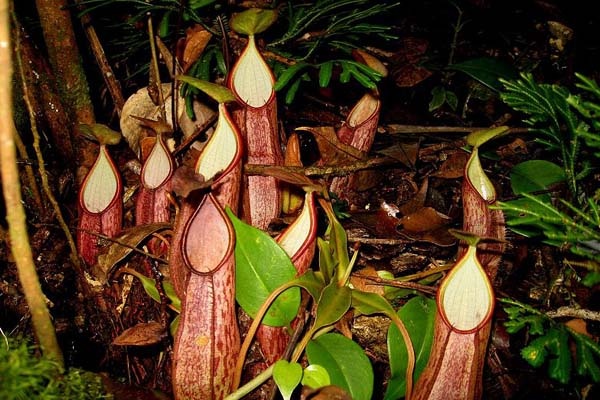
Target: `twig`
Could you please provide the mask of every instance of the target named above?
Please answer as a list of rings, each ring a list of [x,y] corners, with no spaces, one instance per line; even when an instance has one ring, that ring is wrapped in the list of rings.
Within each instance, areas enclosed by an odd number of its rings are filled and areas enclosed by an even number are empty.
[[[554,311],[550,311],[546,312],[546,316],[550,318],[556,318],[569,317],[595,321],[600,321],[600,312],[586,309],[567,307],[569,306],[563,306]]]
[[[372,285],[379,286],[389,286],[399,288],[412,289],[416,290],[433,295],[435,295],[437,290],[436,288],[428,286],[413,282],[407,282],[403,281],[386,279],[378,277],[365,275],[356,272],[353,276],[371,281],[373,282]]]
[[[443,126],[432,126],[412,125],[391,124],[383,126],[383,128],[387,134],[432,134],[449,133],[464,134],[476,131],[478,130],[489,129],[489,127],[465,127]],[[507,134],[521,134],[530,132],[528,128],[510,128]]]
[[[112,98],[118,115],[120,115],[125,102],[120,85],[114,74],[113,70],[109,63],[101,43],[95,30],[92,24],[91,18],[88,13],[84,13],[81,18],[84,31],[90,43],[91,48],[102,74],[103,79]],[[75,3],[80,4],[80,0]]]
[[[310,177],[317,176],[345,176],[358,171],[376,168],[383,166],[393,166],[401,162],[391,157],[379,157],[358,161],[351,164],[343,165],[316,166],[308,167],[278,166],[270,166],[251,164],[244,165],[244,173],[251,175],[270,175],[274,172],[282,171],[280,172],[296,173]]]

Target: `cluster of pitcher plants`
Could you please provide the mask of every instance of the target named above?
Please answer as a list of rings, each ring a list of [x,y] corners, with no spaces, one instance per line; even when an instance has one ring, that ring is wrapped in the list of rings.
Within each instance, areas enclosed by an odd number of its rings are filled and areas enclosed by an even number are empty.
[[[453,232],[461,241],[456,263],[440,284],[435,302],[418,294],[397,311],[382,293],[355,288],[349,281],[359,251],[349,252],[346,234],[329,200],[331,192],[344,199],[354,189],[354,175],[334,177],[329,185],[309,179],[302,172],[296,136],[291,134],[284,153],[280,138],[274,77],[257,46],[256,36],[268,28],[276,17],[274,11],[251,9],[232,17],[230,26],[248,39],[224,86],[180,74],[176,81],[203,91],[219,105],[214,130],[190,164],[179,163],[168,144],[172,129],[166,121],[137,118],[151,134],[135,143],[142,165],[135,209],[136,225],[156,227],[155,232],[174,221],[171,239],[156,234],[144,243],[147,253],[168,261],[168,275],[162,283],[126,268],[145,282],[146,291],[159,302],[158,288],[169,297],[178,316],[171,325],[173,338],[172,386],[175,399],[240,399],[272,378],[285,400],[302,386],[307,390],[335,389],[339,398],[370,399],[374,391],[373,370],[362,348],[348,337],[334,331],[344,316],[383,314],[392,321],[388,336],[391,375],[385,398],[443,399],[451,392],[453,398],[476,399],[481,397],[483,367],[495,301],[492,285],[503,249],[503,213],[489,208],[496,200],[494,187],[483,171],[477,153],[482,143],[507,131],[504,127],[477,132],[468,137],[472,150],[464,174],[463,192],[464,230]],[[101,238],[117,238],[123,228],[123,183],[107,147],[120,141],[120,134],[99,125],[84,128],[100,145],[97,159],[80,190],[78,243],[80,255],[90,267],[98,264]],[[375,134],[381,105],[376,91],[367,93],[356,105],[337,134],[338,145],[353,148],[357,154],[369,152]],[[243,374],[248,350],[256,339],[265,358],[262,371]],[[280,216],[282,209],[296,218],[275,239],[265,232],[271,221]],[[254,319],[247,332],[239,332],[238,308]],[[327,217],[328,225],[321,238],[317,235],[319,209]],[[245,165],[259,167],[259,173],[244,173]],[[110,248],[121,246],[119,239]]]

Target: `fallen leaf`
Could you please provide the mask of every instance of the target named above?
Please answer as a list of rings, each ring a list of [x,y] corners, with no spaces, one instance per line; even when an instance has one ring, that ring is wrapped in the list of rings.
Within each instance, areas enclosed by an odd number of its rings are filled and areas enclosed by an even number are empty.
[[[399,219],[399,221],[404,231],[415,232],[424,232],[434,230],[446,225],[450,222],[450,218],[440,213],[431,207],[423,207],[414,212]]]
[[[373,281],[368,277],[379,278],[379,276],[375,268],[368,266],[355,273],[351,274],[350,283],[358,290],[365,292],[374,293],[379,294],[383,296],[385,293],[385,288],[383,285],[379,285],[373,284]]]
[[[416,212],[424,207],[428,189],[428,179],[426,176],[418,192],[409,200],[397,208],[403,216],[406,216]]]
[[[440,167],[432,176],[439,178],[454,179],[463,177],[464,169],[469,157],[468,153],[462,150],[458,150],[449,154],[448,158],[444,161]]]
[[[155,223],[136,226],[126,230],[120,235],[114,239],[108,247],[108,251],[98,257],[98,261],[92,272],[95,277],[102,283],[106,283],[108,277],[118,263],[125,259],[136,248],[155,233],[173,228],[170,223]]]
[[[312,389],[309,387],[303,387],[301,395],[301,400],[353,400],[350,396],[346,391],[339,387],[332,385],[328,385],[330,386],[325,386],[318,389]]]
[[[112,343],[113,345],[126,346],[145,346],[157,344],[166,337],[166,329],[158,322],[151,321],[146,323],[140,323],[132,327],[127,329],[114,339]]]
[[[405,165],[410,168],[414,168],[416,163],[419,151],[420,144],[419,140],[414,142],[407,142],[395,145],[390,146],[384,149],[377,151],[377,153],[393,158],[397,160]]]
[[[321,158],[320,164],[325,165],[338,165],[349,164],[365,157],[364,153],[349,145],[342,143],[338,138],[335,129],[332,127],[329,126],[325,127],[302,127],[296,128],[296,130],[309,132],[314,136]]]
[[[392,58],[392,69],[391,74],[396,84],[400,87],[412,87],[416,85],[431,76],[432,72],[418,64],[423,60],[429,44],[427,40],[413,37],[407,37],[400,41],[402,46],[400,50],[396,52]]]

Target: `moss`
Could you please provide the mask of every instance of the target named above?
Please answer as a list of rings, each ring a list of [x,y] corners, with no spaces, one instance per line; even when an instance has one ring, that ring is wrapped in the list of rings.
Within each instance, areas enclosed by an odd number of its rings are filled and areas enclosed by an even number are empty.
[[[93,373],[76,369],[70,369],[66,374],[61,374],[59,365],[55,361],[42,357],[36,357],[36,348],[23,339],[5,338],[0,344],[0,398],[6,400],[36,399],[45,400],[71,399],[76,400],[111,399],[111,395],[106,394],[99,376]]]

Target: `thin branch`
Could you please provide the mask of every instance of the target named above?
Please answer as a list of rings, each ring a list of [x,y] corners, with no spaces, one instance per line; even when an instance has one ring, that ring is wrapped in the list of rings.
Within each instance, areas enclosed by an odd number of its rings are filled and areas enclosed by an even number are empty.
[[[561,307],[554,311],[549,311],[544,314],[550,318],[560,318],[564,317],[577,318],[594,321],[600,321],[600,312],[586,309],[567,307],[569,306]]]

